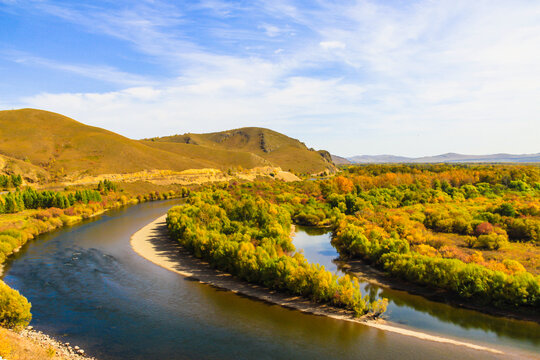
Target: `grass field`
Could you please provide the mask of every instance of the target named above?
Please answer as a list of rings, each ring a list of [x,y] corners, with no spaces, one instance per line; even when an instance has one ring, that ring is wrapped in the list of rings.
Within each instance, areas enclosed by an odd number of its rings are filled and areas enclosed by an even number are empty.
[[[56,347],[55,344],[49,344],[45,341],[41,342],[24,337],[15,332],[4,329],[0,327],[0,358],[8,360],[42,360],[46,359],[61,360],[66,360],[72,357],[62,354],[61,350]]]

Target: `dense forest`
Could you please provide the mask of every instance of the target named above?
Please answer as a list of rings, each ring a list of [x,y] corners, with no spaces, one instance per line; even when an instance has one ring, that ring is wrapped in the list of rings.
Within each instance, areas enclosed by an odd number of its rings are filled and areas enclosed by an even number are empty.
[[[264,181],[240,184],[211,185],[206,191],[192,194],[191,207],[174,209],[170,215],[170,226],[176,237],[198,255],[229,271],[249,280],[319,299],[311,291],[293,284],[289,287],[283,284],[283,274],[276,285],[265,278],[269,259],[257,257],[258,252],[269,250],[261,246],[261,239],[269,238],[268,234],[259,234],[253,231],[263,226],[250,218],[238,217],[233,204],[252,201],[251,212],[258,213],[267,207],[280,214],[275,220],[289,217],[296,224],[329,227],[333,232],[332,243],[344,259],[359,258],[395,277],[417,284],[443,289],[466,300],[502,308],[531,307],[537,310],[540,305],[540,186],[540,169],[534,166],[450,165],[369,165],[348,167],[338,176],[324,180],[289,183]],[[233,251],[225,258],[231,262],[223,265],[210,248],[222,243],[232,247],[246,243],[249,249],[242,248],[242,254]],[[284,221],[271,245],[286,253],[290,248],[284,246]],[[236,227],[231,228],[229,223],[249,227],[250,231],[240,227],[243,237],[237,238]],[[219,225],[200,219],[215,218]],[[199,209],[202,205],[209,206],[208,211]],[[242,268],[247,263],[252,267]]]

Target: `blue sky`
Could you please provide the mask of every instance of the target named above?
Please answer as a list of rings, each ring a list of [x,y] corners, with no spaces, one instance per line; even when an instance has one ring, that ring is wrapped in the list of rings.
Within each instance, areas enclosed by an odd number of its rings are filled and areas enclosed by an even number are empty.
[[[501,152],[536,153],[540,150],[540,1],[523,1],[446,1],[325,1],[232,1],[214,0],[192,1],[102,1],[0,0],[0,109],[31,107],[58,112],[90,125],[103,127],[132,138],[139,138],[189,132],[207,132],[247,126],[261,126],[280,131],[304,141],[308,146],[326,149],[338,155],[387,154],[417,156],[451,152],[478,154]]]

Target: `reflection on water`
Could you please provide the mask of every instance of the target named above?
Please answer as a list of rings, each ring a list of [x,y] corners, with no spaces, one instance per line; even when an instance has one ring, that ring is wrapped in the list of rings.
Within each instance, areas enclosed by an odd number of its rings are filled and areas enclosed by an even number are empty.
[[[148,203],[112,212],[83,224],[42,236],[19,252],[7,269],[4,280],[27,296],[32,303],[33,323],[36,328],[83,347],[89,353],[103,359],[278,359],[474,359],[479,356],[477,351],[400,336],[361,325],[302,313],[240,296],[192,281],[154,265],[133,252],[129,244],[129,238],[134,232],[166,211],[174,201]],[[408,309],[428,319],[428,323],[446,323],[429,314],[429,310],[416,310],[406,299],[402,305],[397,299],[393,301],[392,317],[405,312],[399,309]],[[320,259],[332,258],[329,247],[316,250]],[[337,270],[332,261],[324,266]],[[482,353],[482,358],[494,358],[489,353]],[[306,256],[313,250],[306,246]]]
[[[420,296],[412,295],[406,292],[384,288],[365,282],[361,282],[363,294],[368,294],[371,299],[382,297],[389,299],[389,304],[386,318],[391,321],[411,327],[467,339],[519,347],[540,351],[540,327],[537,323],[497,317],[428,300]],[[331,234],[328,230],[309,227],[297,226],[297,231],[293,241],[298,251],[303,251],[305,257],[311,262],[316,262],[322,265],[329,271],[342,275],[344,270],[340,268],[340,263],[337,259],[339,255],[335,249],[330,245]]]

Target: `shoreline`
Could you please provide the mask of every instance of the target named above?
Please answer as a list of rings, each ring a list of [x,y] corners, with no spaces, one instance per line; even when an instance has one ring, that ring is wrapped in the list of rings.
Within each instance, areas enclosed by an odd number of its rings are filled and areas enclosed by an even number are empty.
[[[30,352],[36,356],[41,356],[38,358],[49,358],[55,360],[96,360],[96,358],[87,355],[84,350],[77,346],[57,339],[40,331],[34,330],[32,326],[28,326],[27,328],[17,331],[4,328],[0,328],[0,338],[5,341],[3,344],[14,357],[16,359],[25,359],[27,354]]]
[[[362,280],[380,287],[394,290],[407,292],[408,294],[421,296],[429,300],[469,310],[477,311],[484,314],[518,320],[540,323],[540,313],[535,313],[524,311],[516,311],[500,309],[493,306],[485,305],[480,305],[472,302],[468,303],[462,298],[444,289],[436,289],[415,284],[404,280],[392,278],[381,271],[371,266],[360,259],[346,259],[344,260],[340,258],[339,261],[342,265],[342,270],[353,275]]]
[[[79,219],[69,223],[64,223],[60,226],[39,233],[35,235],[31,238],[27,239],[25,243],[21,245],[16,248],[10,253],[6,255],[6,259],[0,263],[0,281],[4,274],[4,270],[6,262],[10,260],[14,254],[18,253],[21,249],[32,241],[34,241],[38,237],[42,235],[47,234],[66,228],[66,227],[76,225],[84,221],[103,214],[110,210],[115,208],[106,208],[108,209],[103,209],[84,218]]]
[[[170,239],[165,221],[167,215],[162,215],[133,234],[130,240],[131,247],[137,254],[154,264],[192,280],[266,302],[301,311],[301,312],[353,322],[402,335],[424,340],[461,346],[480,351],[484,351],[500,355],[515,356],[497,349],[413,330],[397,326],[381,319],[369,319],[365,317],[355,318],[352,312],[323,304],[319,304],[297,296],[293,296],[240,280],[231,275],[212,268],[208,263],[197,258],[177,243]]]

